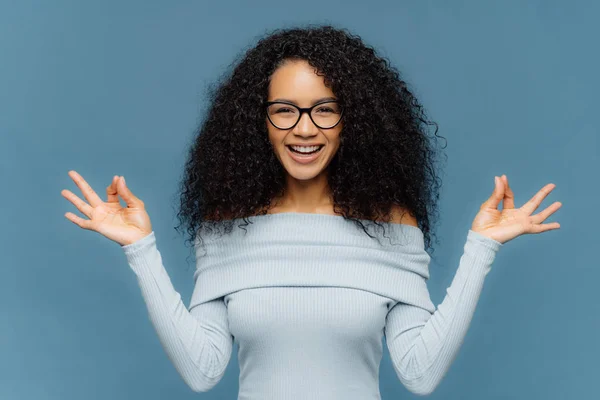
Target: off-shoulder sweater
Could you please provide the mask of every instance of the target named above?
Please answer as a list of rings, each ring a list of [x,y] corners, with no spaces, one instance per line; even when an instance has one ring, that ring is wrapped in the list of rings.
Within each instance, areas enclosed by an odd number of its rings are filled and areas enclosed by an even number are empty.
[[[232,354],[233,344],[238,343],[239,381],[238,400],[293,399],[361,400],[380,399],[379,371],[384,337],[398,380],[411,392],[423,395],[431,393],[440,383],[459,351],[471,321],[487,274],[502,243],[469,229],[457,270],[442,302],[435,308],[428,291],[430,255],[424,250],[424,234],[417,226],[381,222],[386,233],[369,221],[363,221],[372,238],[353,222],[338,215],[286,212],[248,217],[250,224],[238,227],[242,220],[236,220],[232,233],[202,233],[202,243],[195,241],[196,264],[193,293],[188,308],[174,288],[163,264],[154,233],[122,248],[139,284],[151,322],[168,357],[184,381],[193,391],[204,392],[214,387],[223,376]]]

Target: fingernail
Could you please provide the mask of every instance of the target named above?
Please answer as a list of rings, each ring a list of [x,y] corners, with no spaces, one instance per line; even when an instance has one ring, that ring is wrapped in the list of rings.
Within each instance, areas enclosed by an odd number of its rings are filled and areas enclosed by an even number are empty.
[[[121,176],[123,182],[125,185],[125,180],[124,176]]]
[[[495,176],[495,182],[496,186],[498,183],[498,178],[499,177]]]

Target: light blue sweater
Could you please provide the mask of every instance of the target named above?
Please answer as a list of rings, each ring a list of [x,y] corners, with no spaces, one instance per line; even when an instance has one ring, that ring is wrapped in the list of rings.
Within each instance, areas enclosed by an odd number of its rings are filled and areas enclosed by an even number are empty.
[[[373,239],[351,221],[335,215],[287,212],[250,217],[251,224],[239,229],[242,219],[235,220],[232,234],[203,233],[204,247],[196,240],[196,258],[195,285],[189,307],[185,306],[170,280],[157,247],[154,232],[130,245],[122,246],[130,266],[135,273],[152,323],[170,360],[189,387],[196,392],[208,391],[222,378],[231,356],[234,340],[239,346],[238,358],[240,370],[238,399],[344,399],[379,399],[379,367],[382,356],[382,339],[384,335],[397,377],[407,389],[416,394],[429,394],[437,387],[457,355],[473,316],[483,285],[501,243],[469,229],[457,271],[444,299],[435,310],[426,285],[430,256],[424,249],[423,233],[418,227],[385,222],[387,238],[372,226],[368,227]]]

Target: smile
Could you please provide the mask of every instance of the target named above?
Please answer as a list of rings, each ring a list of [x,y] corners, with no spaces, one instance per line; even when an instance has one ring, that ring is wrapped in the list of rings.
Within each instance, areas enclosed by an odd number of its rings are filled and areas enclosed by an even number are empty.
[[[295,151],[291,147],[286,145],[287,151],[291,158],[298,163],[302,164],[306,164],[311,162],[317,159],[322,152],[322,151],[325,146],[323,145],[317,150],[311,153],[305,154]]]

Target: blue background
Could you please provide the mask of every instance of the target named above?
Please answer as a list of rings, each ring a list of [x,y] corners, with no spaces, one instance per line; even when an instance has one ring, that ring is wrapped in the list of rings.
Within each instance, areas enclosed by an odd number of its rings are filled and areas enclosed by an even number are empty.
[[[437,307],[456,271],[469,228],[480,206],[492,193],[495,175],[507,174],[519,208],[548,182],[558,185],[535,213],[560,200],[564,206],[546,221],[559,221],[562,228],[536,235],[523,235],[504,245],[491,268],[470,328],[456,361],[430,399],[599,399],[600,320],[598,242],[599,153],[598,102],[600,59],[598,48],[600,7],[593,1],[414,1],[330,1],[291,2],[109,1],[1,1],[0,6],[0,172],[2,180],[0,245],[3,258],[0,281],[0,399],[233,399],[237,396],[239,367],[235,353],[221,382],[208,393],[194,393],[187,387],[168,360],[149,321],[141,293],[120,246],[97,233],[83,230],[63,216],[68,211],[83,215],[59,193],[66,188],[83,197],[66,172],[76,169],[103,198],[113,175],[124,175],[131,190],[146,203],[166,269],[187,305],[193,289],[193,261],[181,235],[175,231],[175,196],[188,145],[206,107],[205,87],[221,75],[234,59],[270,29],[307,24],[329,23],[352,30],[399,68],[448,142],[441,197],[439,241],[431,267],[430,293]],[[400,384],[385,348],[380,378],[382,399],[417,398]]]

